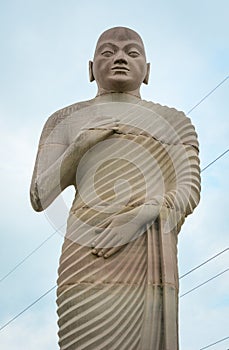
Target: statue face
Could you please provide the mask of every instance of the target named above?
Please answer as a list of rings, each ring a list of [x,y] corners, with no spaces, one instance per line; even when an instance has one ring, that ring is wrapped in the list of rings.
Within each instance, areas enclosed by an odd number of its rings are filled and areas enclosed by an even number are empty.
[[[144,47],[141,39],[137,33],[127,28],[117,27],[119,28],[114,28],[107,31],[102,34],[98,41],[94,57],[93,68],[93,74],[100,91],[101,89],[112,92],[127,92],[139,89],[147,74],[148,69],[145,54]]]

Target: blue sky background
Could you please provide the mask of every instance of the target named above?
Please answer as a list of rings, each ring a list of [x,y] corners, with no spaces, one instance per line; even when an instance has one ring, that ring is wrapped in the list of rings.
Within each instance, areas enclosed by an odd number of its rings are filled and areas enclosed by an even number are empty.
[[[187,113],[194,105],[228,75],[228,15],[229,5],[226,0],[160,1],[117,1],[48,0],[9,0],[0,2],[0,38],[1,46],[0,65],[1,69],[0,92],[0,132],[1,214],[0,279],[55,230],[44,213],[37,214],[31,208],[28,194],[38,141],[43,125],[50,114],[63,107],[78,101],[93,98],[96,93],[96,85],[89,83],[87,68],[88,60],[92,59],[96,41],[101,32],[111,27],[119,25],[130,27],[140,33],[144,41],[148,60],[151,64],[150,84],[141,88],[142,98],[177,108]],[[228,246],[228,153],[202,174],[202,194],[201,203],[192,216],[188,218],[179,236],[179,263],[180,275]],[[180,350],[197,350],[229,335],[228,324],[229,304],[228,272],[180,299]],[[10,276],[0,283],[0,327],[56,283],[58,262],[63,236],[57,233]],[[4,350],[58,350],[57,337],[55,294],[54,290],[47,296],[0,332],[0,348]],[[228,112],[228,80],[190,114],[199,136],[202,168],[228,148],[229,131]],[[228,268],[228,251],[180,281],[181,294]],[[226,350],[229,346],[229,340],[210,347],[216,350]],[[67,206],[72,194],[70,189],[64,197]],[[65,217],[60,216],[60,225]]]

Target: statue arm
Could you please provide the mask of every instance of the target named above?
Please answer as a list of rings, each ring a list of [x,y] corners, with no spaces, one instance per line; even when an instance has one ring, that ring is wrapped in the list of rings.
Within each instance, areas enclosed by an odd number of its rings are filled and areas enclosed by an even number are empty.
[[[198,204],[200,199],[200,170],[199,163],[198,150],[194,146],[188,145],[183,145],[177,153],[172,156],[173,165],[175,170],[175,178],[171,181],[171,185],[169,189],[165,194],[163,199],[163,203],[166,207],[178,210],[186,216],[192,213],[195,208]]]
[[[68,147],[68,144],[64,132],[60,132],[60,126],[58,126],[60,119],[58,112],[57,112],[48,119],[42,131],[39,143],[37,155],[30,188],[30,197],[33,208],[37,211],[42,211],[52,202],[61,191],[60,182],[58,187],[58,182],[60,179],[60,170],[61,160]]]
[[[92,146],[110,136],[113,132],[113,130],[99,130],[96,132],[89,129],[78,134],[71,144],[68,144],[67,139],[67,131],[64,123],[57,123],[54,118],[50,117],[43,130],[40,141],[30,190],[31,203],[35,211],[41,211],[47,208],[62,191],[67,187],[75,184],[75,175],[77,166],[83,154]]]

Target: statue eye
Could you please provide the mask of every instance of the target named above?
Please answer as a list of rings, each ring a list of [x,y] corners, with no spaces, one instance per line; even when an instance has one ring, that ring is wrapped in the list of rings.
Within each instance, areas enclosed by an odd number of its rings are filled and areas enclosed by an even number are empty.
[[[106,50],[101,53],[101,54],[106,57],[109,57],[113,55],[114,53],[114,52],[110,50]]]
[[[131,57],[135,58],[139,56],[140,54],[138,51],[132,50],[128,52],[128,55]]]

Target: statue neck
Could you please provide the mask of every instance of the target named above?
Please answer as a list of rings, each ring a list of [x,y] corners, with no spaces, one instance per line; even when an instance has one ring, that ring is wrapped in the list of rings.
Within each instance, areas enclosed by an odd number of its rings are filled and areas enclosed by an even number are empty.
[[[140,90],[139,88],[133,91],[127,91],[123,92],[108,90],[102,88],[98,88],[98,91],[96,97],[108,94],[112,94],[115,93],[120,94],[124,94],[125,96],[125,94],[133,96],[138,98],[141,99]]]
[[[103,102],[122,102],[133,103],[137,103],[142,100],[141,99],[140,97],[126,92],[121,93],[115,92],[107,92],[96,96],[94,100],[96,102],[94,103]]]

